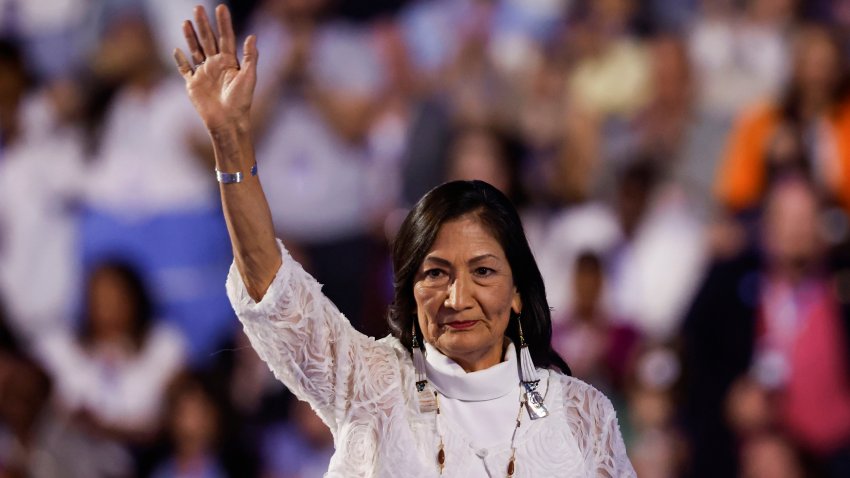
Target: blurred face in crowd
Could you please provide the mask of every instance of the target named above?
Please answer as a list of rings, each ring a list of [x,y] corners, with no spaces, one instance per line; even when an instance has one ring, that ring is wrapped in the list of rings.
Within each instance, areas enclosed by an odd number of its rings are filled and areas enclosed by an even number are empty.
[[[201,453],[208,449],[214,441],[217,433],[218,414],[215,405],[200,387],[191,387],[182,391],[176,398],[172,415],[172,432],[176,443],[181,452],[185,454],[196,454]]]
[[[6,423],[14,433],[25,433],[35,422],[49,398],[50,388],[49,378],[32,363],[18,359],[11,359],[10,368],[0,393],[0,420]]]
[[[451,358],[469,372],[489,367],[501,361],[506,329],[512,312],[519,314],[521,310],[521,300],[513,281],[512,271],[501,245],[472,212],[442,225],[414,280],[414,296],[417,307],[418,323],[426,341]]]
[[[803,94],[829,94],[834,91],[839,80],[840,59],[840,52],[826,30],[814,27],[810,27],[803,30],[797,39],[794,63],[794,79]]]
[[[602,289],[603,283],[602,271],[598,261],[595,257],[585,256],[581,256],[576,264],[574,285],[575,289],[576,307],[577,311],[581,314],[586,313],[592,313],[598,304]]]
[[[741,476],[745,478],[800,478],[804,476],[803,470],[792,446],[779,436],[762,435],[747,441],[742,451]]]
[[[24,94],[28,86],[26,74],[18,63],[8,60],[0,60],[0,107],[4,107],[16,104]]]
[[[690,74],[687,53],[682,41],[671,36],[666,36],[653,41],[651,50],[653,59],[653,83],[656,87],[654,95],[658,102],[664,104],[676,103],[688,99],[690,83]]]
[[[819,236],[819,209],[817,199],[811,187],[801,179],[786,179],[776,184],[768,196],[765,208],[763,222],[763,233],[765,249],[770,262],[781,268],[803,269],[809,266],[818,259],[821,251],[821,242]]]
[[[158,68],[157,49],[149,26],[143,17],[129,13],[125,13],[109,25],[101,40],[93,62],[94,69],[102,77],[117,81],[126,81],[139,75],[143,75]]]
[[[797,5],[797,0],[750,0],[748,5],[750,14],[756,21],[763,22],[777,22],[786,21],[792,18]]]
[[[95,272],[91,279],[89,293],[89,319],[91,323],[92,336],[96,340],[108,340],[125,338],[130,335],[134,324],[136,306],[134,297],[128,286],[119,274],[108,268],[102,268]]]
[[[469,180],[478,179],[489,183],[507,195],[509,195],[511,178],[507,167],[507,161],[496,137],[485,129],[470,129],[459,135],[450,148],[449,155],[448,180]]]

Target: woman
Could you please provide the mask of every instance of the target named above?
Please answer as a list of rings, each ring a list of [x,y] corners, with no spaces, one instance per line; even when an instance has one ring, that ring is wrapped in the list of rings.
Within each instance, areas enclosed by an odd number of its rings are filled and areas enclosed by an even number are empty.
[[[149,292],[133,265],[120,261],[105,261],[94,268],[86,284],[84,314],[79,332],[76,337],[61,330],[45,336],[37,344],[38,353],[56,386],[57,394],[62,408],[85,426],[106,437],[145,445],[154,437],[167,385],[185,363],[185,345],[181,335],[164,323],[156,322]]]
[[[274,237],[268,206],[257,178],[249,127],[250,104],[256,76],[256,37],[246,38],[242,65],[237,61],[234,35],[228,10],[221,5],[215,10],[221,36],[216,38],[201,6],[195,9],[195,27],[187,20],[184,31],[194,67],[180,49],[174,55],[190,96],[210,132],[215,152],[224,210],[233,245],[235,261],[227,282],[229,296],[252,344],[277,375],[299,398],[310,403],[334,434],[336,450],[327,476],[635,476],[626,454],[612,405],[600,392],[554,369],[569,370],[550,347],[551,325],[542,280],[525,239],[516,211],[499,191],[483,182],[453,182],[435,189],[418,202],[402,226],[394,246],[395,300],[389,315],[393,336],[377,341],[359,334],[321,293],[320,286],[293,260]],[[543,368],[534,369],[532,358]]]
[[[730,134],[727,150],[716,179],[715,190],[718,200],[731,212],[740,213],[760,207],[770,183],[789,174],[801,173],[812,180],[826,197],[850,212],[850,98],[847,94],[846,64],[840,46],[829,30],[813,26],[804,28],[797,34],[793,76],[783,97],[770,101],[760,101],[745,110]]]

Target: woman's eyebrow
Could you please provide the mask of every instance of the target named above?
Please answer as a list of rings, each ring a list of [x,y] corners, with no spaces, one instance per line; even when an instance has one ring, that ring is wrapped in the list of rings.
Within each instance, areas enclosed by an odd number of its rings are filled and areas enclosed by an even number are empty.
[[[440,257],[438,256],[430,255],[425,258],[423,262],[435,262],[442,265],[446,266],[450,266],[451,264],[452,263],[448,260]]]
[[[473,257],[467,262],[471,264],[482,261],[486,259],[494,259],[499,260],[499,257],[494,254],[490,253],[486,253]]]
[[[499,257],[497,255],[490,253],[486,253],[474,257],[467,261],[468,264],[472,264],[480,262],[487,259],[492,259],[499,260]],[[424,259],[423,263],[428,262],[435,262],[441,265],[448,266],[452,266],[451,261],[441,257],[433,255],[429,255]]]

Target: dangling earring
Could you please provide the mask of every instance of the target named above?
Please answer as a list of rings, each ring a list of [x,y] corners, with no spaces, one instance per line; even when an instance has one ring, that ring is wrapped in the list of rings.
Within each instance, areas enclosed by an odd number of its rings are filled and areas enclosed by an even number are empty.
[[[426,373],[426,366],[424,354],[417,339],[415,321],[412,324],[412,352],[416,378],[415,386],[417,395],[417,400],[420,413],[428,413],[437,410],[436,398],[434,393],[428,384]]]
[[[534,364],[531,357],[529,349],[524,337],[521,324],[521,316],[517,316],[517,320],[520,344],[520,360],[521,380],[524,390],[525,388],[524,400],[530,419],[534,420],[540,418],[546,417],[549,413],[544,404],[543,399],[539,392],[536,390],[539,383],[539,378]]]

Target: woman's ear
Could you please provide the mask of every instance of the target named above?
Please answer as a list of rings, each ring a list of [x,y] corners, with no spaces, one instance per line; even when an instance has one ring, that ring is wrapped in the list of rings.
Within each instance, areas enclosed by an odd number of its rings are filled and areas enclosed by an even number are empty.
[[[520,315],[522,310],[522,300],[518,291],[515,286],[512,300],[511,305],[512,310],[515,314]]]

